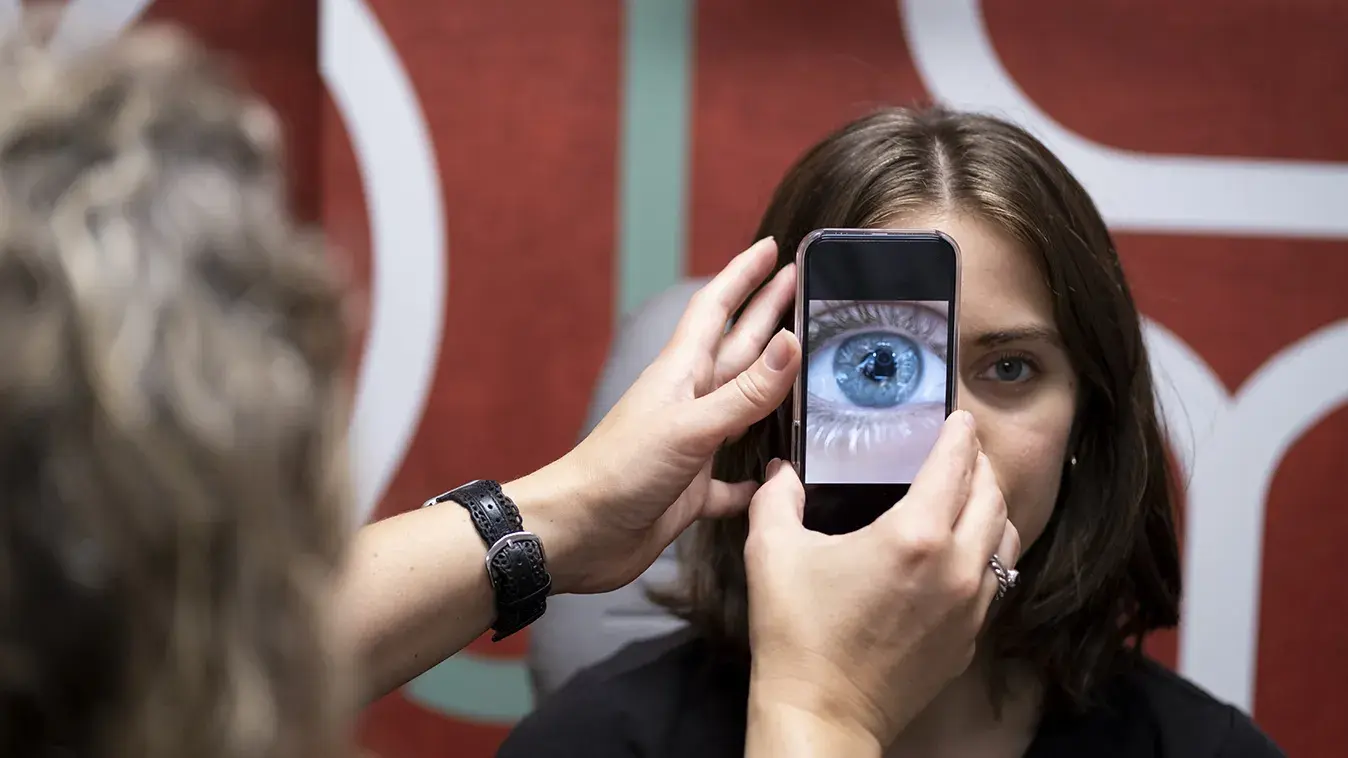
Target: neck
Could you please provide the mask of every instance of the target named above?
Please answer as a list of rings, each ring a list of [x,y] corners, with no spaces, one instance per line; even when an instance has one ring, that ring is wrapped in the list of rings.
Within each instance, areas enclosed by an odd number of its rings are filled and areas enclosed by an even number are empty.
[[[1032,741],[1040,720],[1042,691],[1031,671],[1017,666],[1003,667],[1004,685],[1000,702],[995,705],[993,697],[993,668],[988,661],[979,659],[960,676],[950,682],[932,702],[908,725],[886,754],[892,758],[934,758],[975,755],[991,758],[1010,758],[1022,756]]]

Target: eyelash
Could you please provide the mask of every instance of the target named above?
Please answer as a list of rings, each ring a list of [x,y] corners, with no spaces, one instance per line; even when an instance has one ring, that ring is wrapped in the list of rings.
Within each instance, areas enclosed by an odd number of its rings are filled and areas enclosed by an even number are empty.
[[[1018,361],[1024,364],[1030,371],[1032,376],[1028,379],[1017,382],[1001,382],[1004,384],[1021,384],[1031,380],[1041,373],[1041,369],[1033,357],[1026,353],[1017,351],[1008,351],[999,354],[992,358],[980,374],[994,367],[998,364],[1004,361]]]
[[[811,316],[807,339],[812,353],[833,338],[855,329],[873,327],[877,325],[898,328],[906,335],[923,344],[944,361],[947,357],[947,320],[928,309],[915,305],[904,305],[895,303],[882,305],[851,302]]]

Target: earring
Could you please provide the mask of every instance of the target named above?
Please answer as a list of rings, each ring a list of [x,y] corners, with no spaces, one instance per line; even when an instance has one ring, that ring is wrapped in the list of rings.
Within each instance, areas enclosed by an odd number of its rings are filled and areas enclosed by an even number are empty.
[[[1077,456],[1073,455],[1070,460],[1070,465],[1074,468],[1077,464]]]

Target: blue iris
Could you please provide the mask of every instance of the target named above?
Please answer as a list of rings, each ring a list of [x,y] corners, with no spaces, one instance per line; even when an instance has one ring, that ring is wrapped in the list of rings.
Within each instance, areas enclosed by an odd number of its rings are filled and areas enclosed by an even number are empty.
[[[891,332],[876,331],[857,334],[846,339],[836,349],[833,362],[835,380],[845,396],[857,406],[876,408],[892,407],[903,403],[919,385],[922,377],[922,364],[919,349],[912,341]]]

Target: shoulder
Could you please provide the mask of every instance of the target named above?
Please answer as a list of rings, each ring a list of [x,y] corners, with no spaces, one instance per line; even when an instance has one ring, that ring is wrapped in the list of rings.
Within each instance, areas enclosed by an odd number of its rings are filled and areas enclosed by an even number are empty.
[[[684,630],[675,634],[631,644],[612,657],[580,673],[544,701],[511,732],[498,754],[501,758],[576,755],[642,758],[678,753],[669,738],[701,740],[706,732],[733,731],[736,725],[698,717],[710,713],[736,713],[744,703],[735,704],[737,678],[729,668],[719,668],[705,641]],[[728,710],[717,706],[721,701],[732,704]],[[742,751],[742,735],[737,744]]]
[[[1241,710],[1219,700],[1198,686],[1153,661],[1144,659],[1120,676],[1112,689],[1115,697],[1132,701],[1131,708],[1125,703],[1125,709],[1142,708],[1155,728],[1163,755],[1221,758],[1271,758],[1285,755]]]

